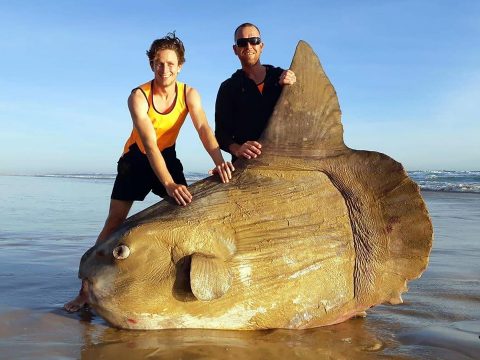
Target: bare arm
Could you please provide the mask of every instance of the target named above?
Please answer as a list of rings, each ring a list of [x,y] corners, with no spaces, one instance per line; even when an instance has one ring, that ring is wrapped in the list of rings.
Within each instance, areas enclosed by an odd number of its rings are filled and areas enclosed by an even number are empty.
[[[224,183],[228,182],[232,176],[231,172],[235,170],[233,166],[230,162],[225,162],[221,153],[219,145],[208,123],[205,113],[203,109],[198,91],[190,87],[187,90],[187,103],[192,121],[204,147],[212,159],[216,166],[214,172],[217,172]]]
[[[167,168],[163,157],[157,145],[156,133],[152,123],[147,114],[148,110],[148,104],[142,93],[138,89],[129,96],[128,105],[133,123],[139,134],[145,149],[148,160],[155,174],[164,186],[169,196],[173,197],[179,205],[185,205],[191,202],[192,196],[186,187],[175,183]]]

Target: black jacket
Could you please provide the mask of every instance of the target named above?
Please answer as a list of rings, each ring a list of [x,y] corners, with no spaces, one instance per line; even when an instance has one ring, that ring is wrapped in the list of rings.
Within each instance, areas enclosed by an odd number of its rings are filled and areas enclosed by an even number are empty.
[[[278,81],[283,69],[269,65],[264,65],[267,69],[262,95],[259,91],[254,81],[247,77],[242,70],[238,70],[228,79],[222,83],[217,94],[215,112],[215,135],[222,150],[229,152],[229,146],[233,143],[242,144],[247,141],[252,140],[258,140],[264,130],[273,111],[275,105],[281,93],[282,87]]]

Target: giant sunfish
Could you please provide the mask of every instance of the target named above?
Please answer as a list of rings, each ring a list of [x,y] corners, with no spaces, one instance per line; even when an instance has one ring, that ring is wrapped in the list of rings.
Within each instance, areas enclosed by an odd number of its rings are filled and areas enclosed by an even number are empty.
[[[433,235],[432,224],[418,187],[408,176],[401,164],[379,152],[352,150],[344,144],[340,109],[335,90],[325,74],[316,55],[307,43],[299,41],[291,67],[297,78],[296,84],[284,88],[262,137],[263,151],[260,157],[250,160],[238,160],[232,181],[224,185],[211,176],[189,187],[195,199],[185,208],[164,200],[131,217],[105,242],[88,250],[81,259],[79,276],[89,282],[89,302],[96,312],[113,326],[128,329],[200,328],[249,330],[278,328],[303,329],[338,323],[365,313],[368,308],[381,303],[399,304],[408,280],[418,278],[427,266]]]

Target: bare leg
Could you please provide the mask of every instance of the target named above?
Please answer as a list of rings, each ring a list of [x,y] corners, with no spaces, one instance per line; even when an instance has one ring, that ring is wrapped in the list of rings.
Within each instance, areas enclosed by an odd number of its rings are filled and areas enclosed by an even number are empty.
[[[104,226],[97,239],[96,244],[102,243],[104,241],[124,222],[133,203],[133,201],[125,201],[112,199],[110,203],[110,207],[108,216],[105,222]],[[86,305],[88,298],[88,282],[82,279],[82,284],[78,295],[72,300],[64,305],[64,309],[70,312],[76,312]]]

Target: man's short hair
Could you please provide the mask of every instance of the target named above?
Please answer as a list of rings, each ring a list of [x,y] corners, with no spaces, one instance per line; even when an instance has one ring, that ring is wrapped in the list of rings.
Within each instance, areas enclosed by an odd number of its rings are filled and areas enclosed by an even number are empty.
[[[236,35],[239,30],[246,27],[252,27],[256,28],[259,34],[260,34],[260,32],[259,28],[255,25],[251,23],[243,23],[236,28],[234,32],[234,42],[236,39]]]
[[[165,37],[158,39],[154,40],[151,45],[149,50],[145,51],[149,59],[150,64],[153,64],[156,54],[160,50],[165,50],[167,49],[175,51],[177,56],[179,65],[182,65],[185,61],[185,49],[183,43],[176,35],[174,30],[174,32],[168,33]]]

